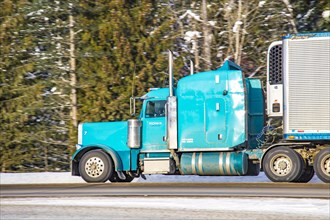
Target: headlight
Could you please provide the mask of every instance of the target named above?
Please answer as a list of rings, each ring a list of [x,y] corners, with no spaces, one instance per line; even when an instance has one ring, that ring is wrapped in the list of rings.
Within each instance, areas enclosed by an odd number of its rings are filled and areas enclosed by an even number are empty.
[[[82,137],[83,123],[80,123],[78,126],[78,144],[81,145],[82,143]]]

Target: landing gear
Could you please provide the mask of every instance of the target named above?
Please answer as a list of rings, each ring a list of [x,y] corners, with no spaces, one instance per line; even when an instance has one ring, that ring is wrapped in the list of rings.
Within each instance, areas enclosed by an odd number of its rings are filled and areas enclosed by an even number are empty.
[[[112,174],[113,172],[113,163],[111,159],[106,153],[101,150],[94,150],[87,152],[81,159],[79,163],[79,170],[80,174],[85,181],[88,182],[95,182],[93,183],[102,182],[106,182]]]
[[[314,169],[319,179],[326,183],[330,183],[330,149],[329,147],[321,150],[316,156],[314,162]]]
[[[287,147],[278,147],[270,150],[265,156],[263,163],[263,168],[266,175],[271,181],[276,182],[292,182],[298,180],[302,175],[304,169],[304,165],[301,156],[292,149]]]

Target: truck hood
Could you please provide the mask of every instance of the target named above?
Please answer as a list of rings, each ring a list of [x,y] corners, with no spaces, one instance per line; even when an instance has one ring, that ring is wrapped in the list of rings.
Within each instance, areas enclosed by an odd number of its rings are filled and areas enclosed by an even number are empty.
[[[123,122],[106,122],[86,123],[80,124],[81,128],[80,134],[81,142],[80,144],[84,147],[84,146],[99,145],[105,145],[117,150],[128,150],[127,143],[127,121]]]

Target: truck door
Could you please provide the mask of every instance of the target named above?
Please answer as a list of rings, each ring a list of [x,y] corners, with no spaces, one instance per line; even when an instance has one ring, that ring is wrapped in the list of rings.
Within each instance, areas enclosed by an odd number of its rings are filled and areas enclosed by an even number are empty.
[[[142,119],[143,123],[142,128],[142,150],[148,151],[149,150],[163,150],[167,149],[167,145],[164,139],[166,127],[165,120],[165,108],[166,100],[152,100],[146,102],[145,109],[144,118]]]

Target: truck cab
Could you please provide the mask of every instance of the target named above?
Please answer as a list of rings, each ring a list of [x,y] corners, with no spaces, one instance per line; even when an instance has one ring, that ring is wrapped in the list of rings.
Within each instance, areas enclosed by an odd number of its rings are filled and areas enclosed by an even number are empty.
[[[126,122],[110,122],[84,123],[79,125],[77,151],[73,156],[72,167],[72,175],[80,175],[88,182],[101,182],[111,179],[115,181],[123,181],[142,174],[227,175],[245,175],[248,171],[248,154],[241,150],[257,149],[256,136],[256,131],[261,130],[264,125],[264,99],[260,81],[256,79],[244,79],[240,67],[230,61],[226,61],[222,67],[218,69],[187,76],[179,80],[176,88],[153,88],[145,95],[136,99],[143,101],[139,117],[135,119],[131,119]],[[213,167],[208,164],[208,160],[217,160],[218,166]],[[101,158],[108,158],[108,162],[104,162]],[[192,169],[194,162],[198,167]],[[109,169],[103,170],[108,165]]]

